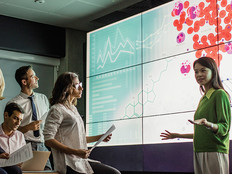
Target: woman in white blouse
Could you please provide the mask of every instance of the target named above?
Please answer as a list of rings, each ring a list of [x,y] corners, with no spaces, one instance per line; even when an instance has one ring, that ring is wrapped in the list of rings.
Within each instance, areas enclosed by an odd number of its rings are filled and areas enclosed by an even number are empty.
[[[45,144],[51,148],[53,153],[54,165],[55,170],[62,174],[84,174],[82,173],[90,174],[94,173],[105,174],[121,174],[118,170],[114,168],[98,162],[88,159],[90,152],[87,147],[87,143],[96,142],[101,136],[101,135],[89,137],[86,137],[83,121],[75,106],[77,98],[81,98],[82,93],[83,89],[77,74],[71,72],[67,72],[60,75],[57,80],[54,87],[50,101],[51,107],[45,122],[45,127],[43,132],[45,140]],[[111,135],[104,140],[105,142],[110,141]]]

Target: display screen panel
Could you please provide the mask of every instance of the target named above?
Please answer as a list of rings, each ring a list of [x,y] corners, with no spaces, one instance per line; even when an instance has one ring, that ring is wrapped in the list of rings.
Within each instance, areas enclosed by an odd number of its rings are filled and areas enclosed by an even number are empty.
[[[86,122],[89,123],[104,121],[116,120],[132,118],[137,118],[142,117],[142,94],[141,96],[142,87],[141,72],[142,74],[141,65],[136,66],[111,72],[100,75],[87,78],[88,82],[87,91],[87,96],[88,104]],[[140,100],[137,99],[140,98]]]
[[[106,122],[90,123],[86,125],[87,130],[87,134],[92,135],[97,135],[105,133],[111,126],[112,125],[114,124],[116,128],[112,133],[112,137],[110,141],[106,143],[103,142],[99,145],[103,146],[122,145],[127,145],[142,144],[142,118],[134,118],[136,119],[131,119],[114,121]],[[93,144],[88,144],[91,146],[95,143],[91,143]]]
[[[219,6],[217,14],[218,14],[218,43],[222,44],[232,40],[231,30],[232,30],[231,20],[232,16],[232,2],[228,0],[229,1],[220,1],[222,0],[218,1],[218,6]]]
[[[156,61],[152,62],[148,64],[144,64],[143,69],[144,73],[143,82],[143,100],[144,116],[147,116],[164,114],[180,112],[194,111],[196,108],[201,95],[198,85],[195,80],[193,67],[193,63],[196,59],[195,52],[190,52],[192,53],[175,56],[169,58]]]
[[[219,53],[221,58],[219,64],[220,62],[219,68],[220,72],[220,76],[224,87],[231,97],[232,97],[232,64],[232,46],[230,50],[230,48],[231,42],[227,42],[227,43],[220,45],[220,51]]]
[[[218,50],[218,46],[215,46],[204,49],[174,56],[167,58],[159,60],[153,61],[149,63],[143,65],[143,116],[147,116],[165,114],[180,112],[185,112],[194,111],[197,107],[199,101],[202,95],[199,89],[199,86],[195,79],[195,76],[193,68],[193,62],[197,59],[196,55],[208,56],[208,51],[210,55],[211,50]],[[214,58],[217,63],[218,61],[218,57],[216,53]]]
[[[105,27],[89,33],[87,37],[88,42],[87,51],[87,121],[86,130],[88,135],[95,135],[104,133],[113,123],[116,127],[110,143],[102,143],[101,146],[110,146],[97,149],[99,160],[104,159],[111,164],[117,164],[120,171],[128,171],[124,164],[140,164],[138,171],[159,172],[193,172],[193,147],[191,139],[180,139],[162,140],[160,134],[166,130],[178,133],[194,133],[194,126],[188,120],[194,118],[194,113],[202,96],[194,75],[193,62],[203,56],[211,57],[216,61],[223,85],[228,93],[232,96],[232,55],[231,29],[232,5],[231,1],[217,0],[187,0],[183,1],[174,1]],[[117,59],[113,59],[117,45],[125,46],[127,42],[132,47],[123,47],[119,53]],[[129,151],[132,160],[125,161],[116,159],[121,159],[123,154],[128,154]],[[110,152],[118,157],[111,160],[105,156],[105,152]],[[183,166],[174,164],[173,161],[182,162]],[[114,106],[111,101],[116,101],[114,110],[110,110]],[[107,60],[104,66],[98,64]],[[103,88],[113,88],[107,91]],[[102,88],[103,92],[96,91]],[[232,132],[229,137],[232,139]],[[136,49],[135,53],[132,48]]]
[[[147,117],[143,119],[144,140],[144,144],[148,144],[165,143],[175,143],[190,142],[193,140],[191,139],[179,139],[181,138],[166,140],[162,140],[162,137],[160,137],[160,134],[165,132],[166,129],[170,132],[183,133],[193,133],[193,125],[187,120],[193,120],[194,114],[194,112],[187,112],[185,113],[180,113],[172,114],[157,116]]]
[[[137,41],[141,41],[141,15],[137,15],[126,20],[116,23],[104,28],[88,33],[88,47],[89,51],[87,52],[88,56],[87,59],[88,59],[87,77],[123,68],[141,63],[141,45],[138,44]]]
[[[143,39],[141,43],[143,50],[143,58],[144,62],[155,60],[171,56],[184,53],[198,49],[206,48],[212,46],[216,45],[217,37],[217,20],[211,16],[218,14],[216,12],[216,0],[206,1],[194,0],[196,1],[174,1],[170,3],[151,10],[147,12],[142,13],[142,33]]]
[[[231,14],[230,3],[215,0],[209,1],[191,0],[189,1],[174,1],[127,19],[88,33],[87,38],[88,42],[87,59],[87,109],[86,113],[87,131],[88,135],[93,135],[104,132],[98,125],[107,125],[116,122],[127,126],[129,131],[135,131],[139,138],[130,140],[122,139],[119,135],[124,136],[124,131],[120,131],[116,133],[117,138],[107,145],[126,145],[135,143],[142,144],[151,144],[172,142],[185,142],[184,140],[168,141],[161,141],[159,134],[165,127],[166,123],[175,125],[171,130],[177,132],[183,132],[193,130],[191,126],[180,128],[185,124],[188,119],[192,118],[202,94],[200,93],[199,86],[195,80],[193,68],[193,62],[204,55],[213,58],[216,62],[219,68],[223,83],[227,91],[231,94],[232,89],[230,80],[232,72],[230,56],[232,48],[229,34],[223,30],[230,31],[230,26],[227,19]],[[142,128],[138,128],[139,123],[134,120],[141,120]],[[116,59],[112,59],[113,55],[118,55]],[[150,129],[154,128],[154,132]]]

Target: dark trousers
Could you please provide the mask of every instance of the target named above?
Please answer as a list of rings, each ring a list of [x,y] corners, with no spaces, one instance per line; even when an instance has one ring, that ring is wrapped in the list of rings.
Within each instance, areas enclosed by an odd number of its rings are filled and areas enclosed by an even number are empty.
[[[16,166],[10,166],[6,167],[2,167],[3,171],[7,172],[5,173],[4,172],[2,173],[0,172],[2,174],[18,174],[22,174],[22,171],[20,167]]]
[[[0,168],[0,174],[7,174],[7,173],[4,169]]]
[[[116,169],[112,167],[101,163],[95,162],[89,162],[89,163],[91,166],[94,172],[94,174],[120,174],[120,172]],[[68,166],[67,165],[67,170],[66,174],[82,174],[75,171],[71,168]]]

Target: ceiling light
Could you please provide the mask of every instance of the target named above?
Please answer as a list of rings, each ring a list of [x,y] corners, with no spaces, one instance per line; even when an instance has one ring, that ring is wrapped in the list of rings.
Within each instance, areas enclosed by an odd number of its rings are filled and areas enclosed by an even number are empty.
[[[34,0],[35,3],[39,3],[40,4],[45,3],[45,0]]]

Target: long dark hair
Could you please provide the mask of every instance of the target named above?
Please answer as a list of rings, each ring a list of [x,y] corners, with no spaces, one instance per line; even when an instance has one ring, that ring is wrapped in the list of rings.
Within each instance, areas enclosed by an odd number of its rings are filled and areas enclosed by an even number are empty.
[[[74,86],[73,81],[73,79],[77,77],[78,79],[78,75],[76,73],[70,72],[66,72],[62,74],[61,74],[57,79],[54,87],[52,93],[52,97],[50,98],[50,102],[51,106],[58,103],[65,104],[66,104],[67,100],[71,93],[70,93],[73,86]],[[76,99],[74,99],[73,104],[76,104]]]
[[[209,57],[202,57],[194,61],[193,66],[194,68],[197,63],[205,67],[209,68],[212,72],[212,77],[211,82],[210,82],[212,87],[215,89],[223,89],[228,95],[230,99],[230,97],[228,93],[224,88],[220,77],[219,74],[216,62],[211,58]],[[200,86],[200,89],[204,94],[205,90],[204,88],[201,84]]]

